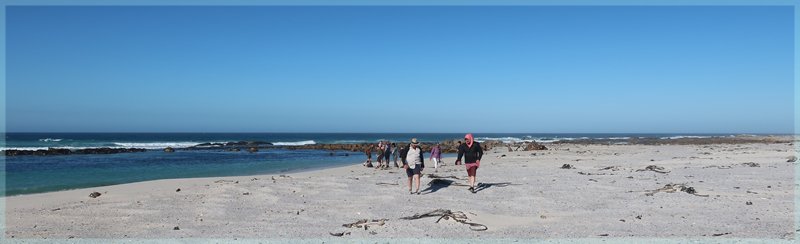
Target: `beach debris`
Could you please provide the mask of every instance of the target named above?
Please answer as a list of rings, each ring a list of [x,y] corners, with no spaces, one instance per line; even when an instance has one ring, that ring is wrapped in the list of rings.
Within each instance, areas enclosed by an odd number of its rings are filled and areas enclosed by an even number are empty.
[[[230,180],[216,180],[218,181],[214,181],[214,183],[234,183],[234,181]],[[235,182],[238,183],[238,181]]]
[[[696,190],[692,187],[687,186],[684,184],[667,184],[663,187],[655,190],[649,191],[644,195],[648,196],[652,196],[656,193],[660,192],[673,193],[679,191],[685,192],[696,196],[704,197],[708,197],[710,195],[705,195],[697,194]]]
[[[179,226],[176,226],[172,229],[175,230],[180,230]]]
[[[364,230],[368,230],[370,225],[372,225],[383,226],[388,219],[375,219],[371,220],[367,219],[362,219],[352,223],[344,224],[341,226],[348,228],[363,228]]]
[[[94,198],[96,198],[102,195],[101,193],[97,192],[94,192],[90,193],[89,197]]]
[[[60,208],[54,208],[56,209],[51,209],[51,211],[57,211],[62,209]]]
[[[181,190],[182,189],[178,188],[177,187],[176,192],[180,192]]]
[[[576,168],[571,165],[569,164],[564,164],[559,168],[564,169],[574,169]]]
[[[459,211],[454,211],[443,209],[439,209],[423,214],[416,214],[412,216],[405,217],[399,218],[405,220],[412,220],[430,217],[439,217],[436,222],[437,223],[443,219],[447,220],[452,219],[460,223],[464,224],[469,225],[471,230],[476,231],[483,231],[488,230],[488,226],[478,223],[468,222],[468,217],[463,212]]]
[[[589,179],[589,181],[598,182],[597,180],[593,179]]]
[[[750,201],[748,201],[747,200],[746,205],[752,205],[754,204]]]
[[[162,150],[165,152],[170,153],[175,152],[175,149],[171,147],[167,147]]]
[[[615,174],[599,173],[590,173],[582,172],[578,172],[578,174],[585,175],[613,175]]]
[[[731,232],[728,232],[724,233],[712,234],[712,236],[720,236],[725,235],[732,234]]]
[[[352,233],[350,232],[340,232],[336,233],[329,233],[330,235],[340,237],[345,235],[349,235]]]
[[[604,236],[602,237],[609,236],[609,234],[608,234],[600,234],[597,236]]]
[[[742,165],[752,167],[760,167],[760,164],[752,162],[748,162],[746,163],[742,163]]]
[[[376,183],[376,185],[399,185],[399,183],[392,183],[378,182],[380,183]]]
[[[755,194],[760,194],[758,193],[753,191],[747,190],[746,193]]]
[[[795,162],[797,161],[797,157],[795,156],[790,156],[787,161],[788,162]]]
[[[256,181],[260,179],[257,178],[252,178],[251,181]]]
[[[244,192],[243,195],[249,195],[252,193],[248,192]]]
[[[642,219],[642,215],[638,215],[634,218],[639,219],[641,220]]]
[[[620,169],[620,167],[618,166],[609,166],[599,169],[600,171],[604,170],[619,171]]]
[[[659,173],[668,173],[671,171],[667,171],[664,167],[662,167],[655,165],[649,165],[643,169],[638,169],[636,170],[637,172],[642,171],[653,171]]]

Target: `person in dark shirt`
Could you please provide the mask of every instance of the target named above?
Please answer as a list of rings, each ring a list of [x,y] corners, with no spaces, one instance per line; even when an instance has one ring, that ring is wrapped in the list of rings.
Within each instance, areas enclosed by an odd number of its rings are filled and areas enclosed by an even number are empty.
[[[458,156],[456,162],[456,164],[460,163],[463,155],[468,175],[470,188],[469,189],[472,193],[476,193],[475,189],[476,175],[477,170],[480,165],[480,161],[483,154],[482,146],[477,142],[475,142],[472,134],[466,134],[464,140],[465,138],[465,143],[460,146],[458,150]]]
[[[462,143],[459,139],[457,146],[456,147],[456,151],[457,149],[458,153],[461,153],[460,149],[461,150]],[[453,164],[455,165],[459,165],[461,163],[457,161]]]

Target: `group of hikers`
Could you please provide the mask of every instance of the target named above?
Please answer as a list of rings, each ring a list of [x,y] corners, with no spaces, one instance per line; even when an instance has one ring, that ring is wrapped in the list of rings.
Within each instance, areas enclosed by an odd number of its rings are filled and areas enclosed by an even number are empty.
[[[424,160],[424,153],[421,148],[419,141],[413,137],[408,145],[401,145],[399,149],[396,143],[390,143],[387,141],[380,141],[377,146],[373,145],[369,146],[365,151],[367,158],[363,165],[367,167],[374,167],[377,169],[390,169],[389,165],[390,159],[393,159],[395,169],[401,167],[405,169],[408,177],[408,185],[410,194],[420,194],[420,180],[422,171],[425,167]],[[466,134],[464,138],[464,143],[459,142],[457,148],[458,156],[453,165],[459,165],[463,156],[466,169],[469,181],[469,191],[475,194],[476,171],[479,166],[483,151],[479,143],[475,142],[472,134]],[[441,160],[441,148],[439,142],[431,148],[430,153],[429,161],[433,161],[435,171],[439,166],[444,164]],[[372,152],[377,150],[377,166],[373,166],[372,161]],[[416,191],[412,190],[414,183],[416,186]],[[401,164],[397,164],[400,157]]]

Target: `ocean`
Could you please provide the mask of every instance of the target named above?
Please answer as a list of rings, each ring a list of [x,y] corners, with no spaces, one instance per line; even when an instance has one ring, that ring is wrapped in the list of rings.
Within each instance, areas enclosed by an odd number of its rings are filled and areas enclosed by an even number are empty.
[[[373,143],[380,141],[407,142],[414,136],[424,143],[464,138],[462,133],[167,133],[6,133],[4,145],[0,145],[0,149],[34,150],[52,148],[80,149],[105,147],[118,148],[145,148],[147,152],[108,154],[46,156],[15,156],[5,157],[6,195],[28,194],[162,179],[181,178],[235,176],[280,173],[287,173],[358,164],[366,160],[362,152],[336,151],[332,156],[328,150],[291,150],[272,148],[252,153],[245,151],[235,152],[220,150],[178,150],[173,153],[164,153],[164,147],[184,148],[203,143],[218,143],[242,141],[262,141],[280,145],[335,144]],[[575,134],[568,133],[554,134],[518,133],[475,133],[476,141],[499,140],[507,142],[535,141],[545,143],[563,140],[608,138],[625,139],[632,137],[649,137],[666,138],[728,136],[728,134]]]

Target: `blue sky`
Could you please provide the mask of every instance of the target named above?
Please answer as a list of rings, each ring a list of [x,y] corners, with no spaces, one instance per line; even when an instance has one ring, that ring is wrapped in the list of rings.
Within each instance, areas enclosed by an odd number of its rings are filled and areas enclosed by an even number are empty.
[[[516,132],[679,133],[793,133],[793,41],[793,7],[459,7],[285,7],[271,6],[227,7],[30,7],[10,6],[6,8],[7,130],[11,132]]]

